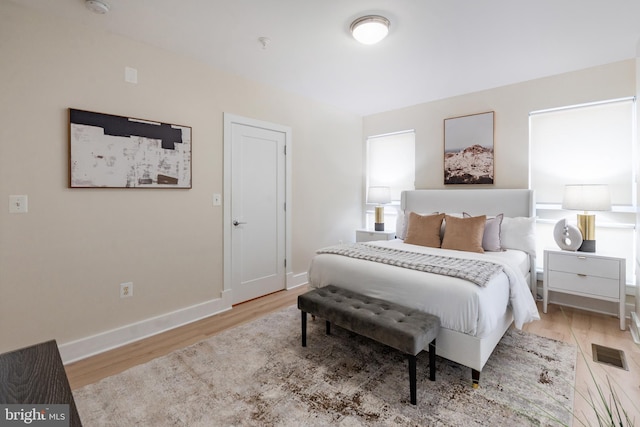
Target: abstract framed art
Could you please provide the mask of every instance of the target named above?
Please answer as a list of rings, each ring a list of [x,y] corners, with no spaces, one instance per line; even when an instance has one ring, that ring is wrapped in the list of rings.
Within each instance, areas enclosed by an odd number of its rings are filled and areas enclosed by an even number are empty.
[[[191,142],[191,127],[73,109],[69,109],[70,173],[69,187],[74,188],[172,188],[189,189],[192,185],[191,160],[192,149]]]
[[[483,113],[444,119],[444,184],[494,184],[494,112]]]

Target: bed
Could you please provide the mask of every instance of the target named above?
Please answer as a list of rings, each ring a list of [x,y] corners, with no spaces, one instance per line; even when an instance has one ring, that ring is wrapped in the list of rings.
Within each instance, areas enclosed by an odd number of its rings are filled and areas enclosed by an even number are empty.
[[[344,245],[320,250],[312,260],[308,274],[310,288],[317,288],[331,284],[373,297],[387,300],[439,316],[442,324],[437,347],[437,355],[471,368],[474,387],[478,383],[482,369],[501,338],[513,323],[519,328],[524,324],[539,318],[534,296],[536,292],[534,223],[534,195],[532,190],[508,189],[415,190],[403,192],[397,227],[398,237],[405,238],[408,217],[414,219],[412,231],[415,235],[417,216],[421,220],[438,213],[447,213],[452,235],[457,218],[474,217],[476,222],[483,216],[484,234],[488,236],[490,222],[499,217],[500,248],[482,253],[422,246],[410,238],[353,244],[354,249],[379,253],[406,254],[414,257],[439,258],[446,257],[456,262],[492,266],[497,269],[484,285],[473,283],[465,276],[451,277],[420,268],[407,268],[407,263],[375,260],[362,256],[344,256]],[[445,221],[440,234],[448,239]]]

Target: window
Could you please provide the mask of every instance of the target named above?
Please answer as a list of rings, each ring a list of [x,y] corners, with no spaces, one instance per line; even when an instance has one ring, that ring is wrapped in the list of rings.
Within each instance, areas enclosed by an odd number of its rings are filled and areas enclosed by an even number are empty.
[[[415,134],[414,130],[409,130],[395,133],[373,136],[367,138],[366,170],[365,195],[368,188],[372,186],[383,186],[390,187],[392,203],[385,208],[385,230],[395,230],[395,221],[402,191],[415,189]],[[367,228],[373,228],[373,212],[371,205],[367,205],[366,218]]]
[[[608,184],[611,195],[612,212],[596,212],[596,250],[627,258],[627,282],[634,283],[635,243],[636,173],[635,98],[625,98],[534,112],[530,113],[530,188],[534,189],[537,205],[538,269],[542,268],[542,252],[545,247],[557,247],[552,237],[554,224],[563,217],[575,224],[576,211],[561,210],[564,185],[569,184]]]
[[[531,187],[536,190],[536,200],[541,203],[561,203],[565,184],[603,183],[609,185],[613,205],[635,206],[634,174],[635,170],[633,159],[634,148],[633,139],[634,113],[635,103],[633,99],[625,99],[530,113],[531,166]]]

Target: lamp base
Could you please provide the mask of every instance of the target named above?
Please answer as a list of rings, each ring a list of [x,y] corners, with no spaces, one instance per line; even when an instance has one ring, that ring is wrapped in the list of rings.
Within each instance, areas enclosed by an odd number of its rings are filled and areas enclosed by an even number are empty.
[[[384,231],[384,206],[376,206],[375,209],[375,231]]]
[[[577,214],[577,222],[579,230],[580,230],[584,240],[594,240],[595,236],[595,214]]]
[[[596,250],[596,241],[594,240],[583,240],[582,244],[578,249],[578,251],[585,252],[595,252]]]

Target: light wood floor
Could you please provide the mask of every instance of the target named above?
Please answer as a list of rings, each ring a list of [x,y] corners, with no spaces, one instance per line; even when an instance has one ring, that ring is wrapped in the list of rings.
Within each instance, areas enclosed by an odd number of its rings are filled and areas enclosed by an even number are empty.
[[[640,348],[634,344],[629,331],[620,331],[618,318],[553,305],[549,305],[548,314],[543,314],[540,306],[541,320],[524,326],[526,331],[550,338],[575,344],[577,342],[582,350],[584,358],[579,352],[576,371],[576,388],[574,402],[574,426],[589,425],[599,425],[585,397],[596,391],[590,370],[600,384],[606,384],[607,378],[611,380],[621,399],[635,418],[636,424],[640,426]],[[204,339],[220,332],[296,303],[297,296],[307,290],[306,285],[292,290],[279,292],[235,306],[231,310],[155,336],[67,365],[66,369],[72,390],[97,381]],[[624,350],[629,371],[593,362],[590,343],[598,344]]]
[[[278,292],[234,306],[231,310],[201,320],[151,337],[71,364],[64,366],[72,389],[78,388],[95,382],[174,351],[200,341],[225,330],[253,320],[296,303],[298,295],[307,291],[307,286],[302,286],[291,290]]]
[[[596,383],[602,386],[608,399],[610,393],[607,384],[608,379],[637,425],[640,426],[640,348],[634,343],[629,330],[623,331],[619,327],[619,319],[615,317],[549,304],[547,314],[542,313],[541,302],[538,306],[541,320],[525,325],[524,330],[542,336],[574,344],[578,343],[579,348],[576,366],[576,378],[574,400],[574,426],[599,426],[593,410],[589,403],[589,392],[598,400]],[[611,366],[593,362],[591,343],[623,350],[629,370],[627,371]]]

